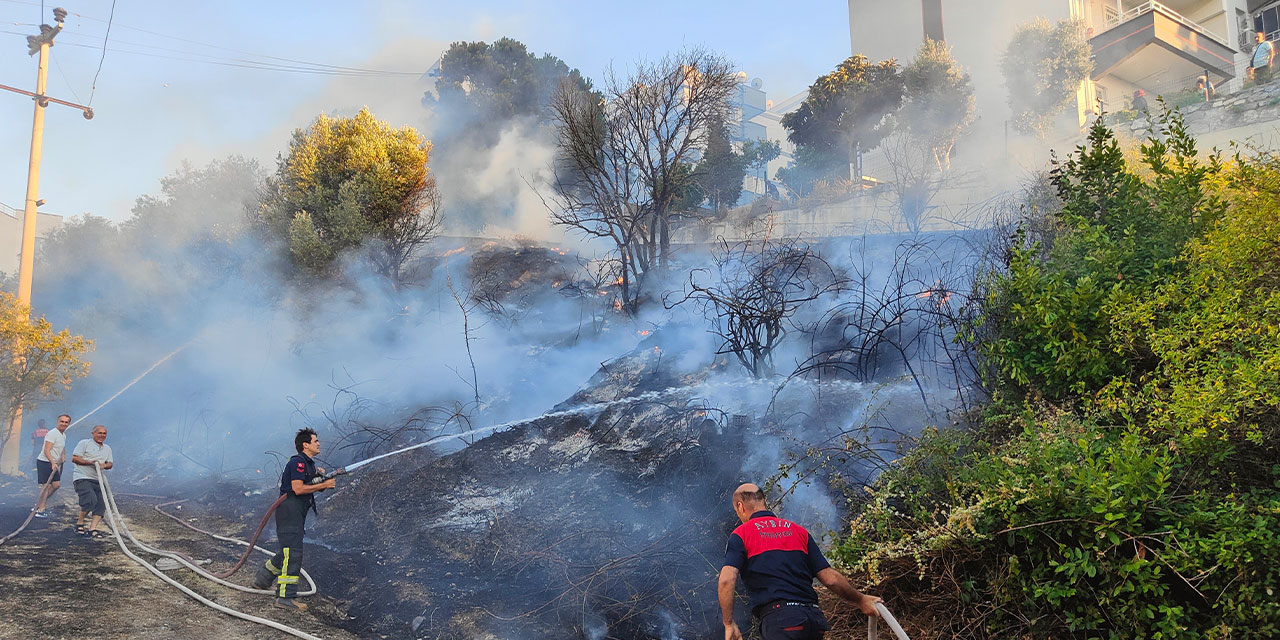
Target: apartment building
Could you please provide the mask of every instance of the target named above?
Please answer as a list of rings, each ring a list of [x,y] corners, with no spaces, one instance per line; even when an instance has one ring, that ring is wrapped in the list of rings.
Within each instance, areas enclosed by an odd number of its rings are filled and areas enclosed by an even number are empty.
[[[1127,0],[1073,0],[1073,15],[1085,22],[1094,56],[1094,70],[1082,97],[1082,111],[1088,113],[1088,104],[1097,104],[1112,112],[1127,108],[1133,92],[1141,89],[1149,95],[1170,95],[1194,86],[1197,77],[1207,74],[1214,83],[1228,89],[1237,89],[1252,46],[1252,22],[1245,0],[1167,0],[1163,2]]]
[[[1280,38],[1280,0],[965,0],[849,0],[851,49],[877,59],[893,57],[902,62],[910,58],[924,36],[941,36],[952,46],[957,58],[972,71],[980,112],[1000,111],[1006,90],[998,73],[999,57],[1017,24],[1039,17],[1054,20],[1073,18],[1084,23],[1094,55],[1095,66],[1091,77],[1080,88],[1076,118],[1081,125],[1100,107],[1112,112],[1128,108],[1133,92],[1141,89],[1149,96],[1175,93],[1195,86],[1196,77],[1207,73],[1214,83],[1227,90],[1239,89],[1253,46],[1253,31],[1262,30]]]

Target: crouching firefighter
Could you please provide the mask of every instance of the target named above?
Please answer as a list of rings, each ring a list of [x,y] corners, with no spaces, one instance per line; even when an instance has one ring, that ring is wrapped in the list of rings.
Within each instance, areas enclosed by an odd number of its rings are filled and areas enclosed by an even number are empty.
[[[313,458],[321,451],[316,431],[305,427],[295,434],[295,448],[299,452],[288,461],[282,474],[280,492],[287,496],[277,507],[274,517],[280,550],[259,569],[255,578],[255,587],[261,589],[275,588],[275,605],[304,612],[307,606],[296,600],[303,559],[303,541],[307,511],[315,509],[315,493],[336,487],[334,479],[320,479],[325,470],[316,468]]]

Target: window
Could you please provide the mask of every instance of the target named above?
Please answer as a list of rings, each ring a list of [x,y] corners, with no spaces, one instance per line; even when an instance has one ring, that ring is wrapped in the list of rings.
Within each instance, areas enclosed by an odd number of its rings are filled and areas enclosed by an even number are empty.
[[[1276,40],[1280,35],[1280,5],[1274,5],[1255,14],[1254,21],[1254,30],[1266,34],[1268,40]]]

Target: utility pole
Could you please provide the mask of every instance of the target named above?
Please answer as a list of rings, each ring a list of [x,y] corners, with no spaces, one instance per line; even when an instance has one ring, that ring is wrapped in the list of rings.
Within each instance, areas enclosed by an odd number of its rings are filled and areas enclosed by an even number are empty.
[[[46,90],[50,49],[53,45],[54,37],[62,30],[67,12],[64,8],[58,7],[53,10],[56,28],[42,23],[39,35],[26,37],[30,55],[39,55],[36,89],[33,93],[0,84],[0,88],[32,97],[35,102],[29,163],[29,171],[23,217],[18,299],[21,304],[30,308],[34,261],[34,249],[36,233],[37,208],[42,202],[38,200],[38,189],[45,107],[52,102],[81,109],[86,119],[93,118],[93,111],[89,107],[47,97]],[[22,405],[13,408],[13,417],[0,458],[0,472],[9,475],[21,474],[19,456],[22,439]],[[20,348],[14,357],[22,357]]]

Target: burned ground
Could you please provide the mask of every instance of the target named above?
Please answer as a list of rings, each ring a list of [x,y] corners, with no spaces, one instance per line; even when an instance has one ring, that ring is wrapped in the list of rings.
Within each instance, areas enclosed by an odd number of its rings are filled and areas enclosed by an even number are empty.
[[[724,497],[739,477],[734,440],[720,435],[704,409],[676,393],[589,415],[548,418],[486,438],[449,456],[411,453],[343,481],[343,488],[324,501],[314,533],[347,558],[359,558],[358,570],[315,568],[327,591],[350,602],[351,628],[361,633],[390,634],[413,632],[418,638],[702,638],[720,634],[714,587],[726,535],[734,520]],[[597,375],[593,393],[565,404],[597,403],[608,386],[613,400],[666,388],[672,380],[640,366]]]

